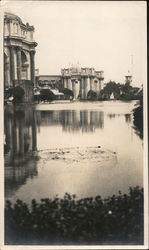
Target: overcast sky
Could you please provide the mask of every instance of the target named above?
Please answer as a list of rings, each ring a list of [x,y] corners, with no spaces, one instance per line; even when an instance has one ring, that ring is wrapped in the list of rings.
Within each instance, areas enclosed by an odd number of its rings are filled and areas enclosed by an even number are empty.
[[[4,2],[4,10],[11,12],[19,16],[25,24],[27,22],[35,27],[35,33],[34,37],[38,45],[36,49],[36,68],[39,68],[39,74],[60,74],[62,68],[67,67],[71,64],[75,64],[78,62],[83,67],[93,67],[97,70],[104,70],[105,82],[112,80],[123,83],[125,74],[132,69],[131,64],[131,55],[133,55],[133,85],[139,86],[142,84],[146,84],[146,47],[147,43],[146,38],[146,3],[144,2],[131,1],[123,2],[104,2],[92,1],[88,2],[82,1],[78,2],[68,1],[64,2],[60,1],[45,1],[36,1],[32,2],[26,1],[17,2],[13,1]]]

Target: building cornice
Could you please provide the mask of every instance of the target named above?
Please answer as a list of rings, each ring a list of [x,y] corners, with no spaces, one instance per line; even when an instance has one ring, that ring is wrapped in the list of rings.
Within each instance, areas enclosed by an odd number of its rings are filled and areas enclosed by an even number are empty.
[[[20,45],[24,44],[31,45],[35,47],[39,44],[38,43],[34,41],[30,41],[26,40],[22,37],[18,36],[5,36],[4,39],[4,41],[8,42],[10,44],[7,44],[8,46],[11,45],[11,41],[15,43],[17,43],[18,42],[22,44]]]

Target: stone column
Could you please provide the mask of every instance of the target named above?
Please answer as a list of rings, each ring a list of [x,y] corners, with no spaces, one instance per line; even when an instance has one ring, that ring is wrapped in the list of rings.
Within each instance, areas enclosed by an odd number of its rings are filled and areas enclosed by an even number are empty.
[[[80,79],[80,88],[79,92],[80,96],[80,99],[82,99],[82,79]]]
[[[82,84],[81,94],[81,98],[82,100],[86,98],[84,98],[85,88],[85,83],[84,85],[85,81],[84,77],[82,77],[81,82],[82,82],[81,86]]]
[[[30,60],[31,58],[30,63],[31,76],[31,80],[34,85],[35,83],[35,58],[34,60],[35,56],[35,51],[31,51],[30,54]]]
[[[66,79],[67,83],[66,82],[67,90],[69,88],[68,85],[69,85],[68,82],[68,78]]]
[[[84,99],[87,99],[87,78],[85,76],[84,83]]]
[[[91,77],[90,82],[90,90],[94,91],[94,79],[95,78]]]
[[[90,75],[89,80],[89,89],[90,91],[92,86],[91,85],[91,79],[92,77]]]
[[[99,78],[99,94],[101,90],[101,80]]]
[[[88,93],[90,89],[90,79],[91,78],[87,77],[86,88],[86,92],[88,95]],[[86,100],[87,98],[87,97],[86,95]]]
[[[17,80],[20,81],[21,79],[22,68],[21,55],[21,48],[19,47],[17,47]]]
[[[68,78],[68,89],[72,90],[72,85],[71,78]]]
[[[67,88],[67,80],[68,79],[64,78],[64,88]]]
[[[97,83],[96,82],[97,86],[97,96],[99,96],[100,88],[100,84],[99,79]]]
[[[74,96],[75,99],[75,82],[76,81],[72,80],[72,89]]]
[[[12,85],[13,87],[14,85],[15,74],[14,63],[14,49],[11,45],[10,50],[10,81]]]
[[[8,88],[10,84],[9,81],[9,65],[8,56],[7,58],[4,54],[4,85],[5,89],[7,86]]]
[[[101,91],[104,87],[104,80],[102,78],[100,81],[101,87]]]

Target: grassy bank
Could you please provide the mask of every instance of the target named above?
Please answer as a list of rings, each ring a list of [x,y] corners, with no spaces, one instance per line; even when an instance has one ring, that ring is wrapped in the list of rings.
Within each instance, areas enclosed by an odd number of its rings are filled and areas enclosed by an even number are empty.
[[[70,196],[67,192],[63,199],[56,197],[53,199],[43,199],[38,203],[34,199],[30,205],[30,206],[18,199],[13,206],[10,201],[6,201],[5,214],[5,244],[74,244],[134,244],[143,244],[143,189],[138,187],[130,188],[128,194],[122,194],[114,195],[103,200],[100,196],[93,198],[91,197],[78,200],[76,199],[75,195]]]

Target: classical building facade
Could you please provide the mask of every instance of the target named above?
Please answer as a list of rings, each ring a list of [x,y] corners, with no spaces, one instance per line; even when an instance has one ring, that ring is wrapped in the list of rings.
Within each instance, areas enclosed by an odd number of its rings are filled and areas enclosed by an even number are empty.
[[[100,92],[103,88],[104,87],[103,82],[104,80],[103,71],[95,71],[95,69],[93,68],[88,68],[70,67],[72,68],[62,69],[61,71],[62,79],[62,83],[65,89],[66,88],[67,88],[73,91],[74,95],[74,98],[77,99],[78,97],[83,100],[86,100],[88,96],[88,92],[91,90],[95,92],[97,94],[97,98],[99,96]]]
[[[42,88],[47,87],[51,88],[49,89],[54,89],[58,88],[61,83],[61,75],[38,75],[36,78],[36,87]]]
[[[34,40],[33,36],[34,34],[34,27],[29,25],[28,23],[24,24],[21,19],[17,16],[13,14],[9,13],[5,13],[4,18],[4,87],[7,88],[14,87],[18,85],[22,87],[25,91],[24,100],[25,102],[29,102],[33,100],[33,87],[35,83],[35,48],[37,44]]]
[[[72,68],[62,69],[61,71],[61,75],[39,75],[36,79],[36,86],[40,88],[45,88],[47,87],[51,89],[57,89],[66,88],[72,90],[74,95],[74,99],[78,99],[85,100],[88,98],[88,94],[90,90],[94,91],[96,93],[97,99],[100,93],[100,92],[104,87],[104,76],[103,71],[97,71],[96,72],[94,68],[88,68],[70,67]],[[60,86],[61,84],[61,88],[59,88]]]

